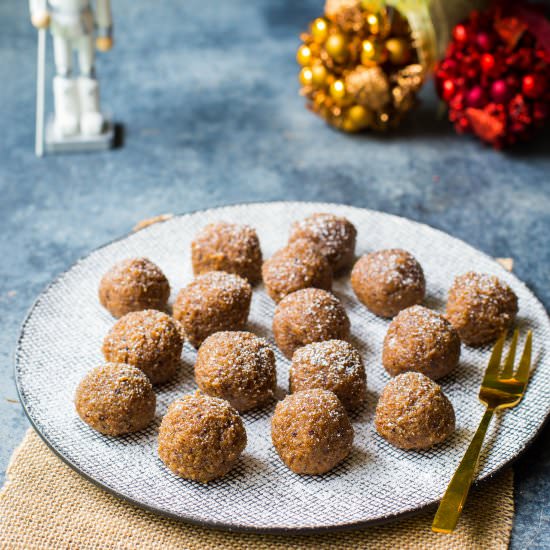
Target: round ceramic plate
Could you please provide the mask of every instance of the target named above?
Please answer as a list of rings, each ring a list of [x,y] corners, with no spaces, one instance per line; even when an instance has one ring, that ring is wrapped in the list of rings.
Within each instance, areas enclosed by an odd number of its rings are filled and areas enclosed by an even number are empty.
[[[455,276],[469,270],[495,274],[509,283],[519,297],[519,326],[523,337],[529,328],[534,332],[533,374],[523,403],[493,420],[486,441],[478,478],[487,478],[515,458],[536,435],[548,412],[550,323],[546,311],[525,285],[487,256],[464,243],[430,227],[401,218],[372,211],[332,204],[282,202],[224,207],[176,217],[130,235],[93,252],[55,280],[37,300],[23,326],[16,353],[16,378],[22,402],[33,425],[52,449],[78,472],[112,493],[145,508],[183,520],[220,528],[269,532],[308,531],[365,525],[412,513],[439,500],[479,422],[483,410],[476,397],[490,349],[463,347],[459,368],[440,382],[456,410],[457,432],[444,443],[426,451],[405,451],[392,447],[373,430],[373,414],[379,394],[389,379],[381,364],[381,349],[388,322],[369,313],[354,297],[347,275],[335,281],[334,291],[346,307],[351,321],[353,343],[361,350],[367,369],[368,399],[363,408],[352,415],[356,441],[349,457],[331,472],[320,476],[299,476],[289,471],[280,461],[270,442],[270,419],[275,405],[243,415],[249,442],[237,466],[224,478],[205,484],[179,479],[164,467],[156,452],[158,426],[169,404],[179,396],[194,391],[193,366],[196,352],[186,343],[178,380],[157,389],[158,401],[155,422],[144,432],[117,438],[103,436],[85,425],[75,413],[73,398],[78,381],[92,368],[102,363],[101,342],[115,320],[98,303],[97,290],[101,275],[117,261],[134,256],[146,256],[159,265],[172,283],[172,302],[179,289],[191,280],[190,243],[196,232],[210,221],[225,220],[249,224],[257,229],[265,258],[284,245],[292,222],[314,212],[327,211],[349,218],[358,229],[357,254],[382,248],[401,247],[413,253],[423,266],[427,281],[426,306],[443,311],[446,293]],[[274,304],[260,285],[254,291],[248,329],[272,341],[271,324]],[[277,351],[279,399],[286,393],[289,362]]]

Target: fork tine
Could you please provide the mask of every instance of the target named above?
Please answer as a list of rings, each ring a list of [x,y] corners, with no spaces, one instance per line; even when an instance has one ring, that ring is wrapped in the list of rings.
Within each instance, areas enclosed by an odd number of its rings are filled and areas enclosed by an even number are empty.
[[[513,335],[512,341],[507,355],[503,371],[502,372],[502,378],[507,379],[512,377],[513,373],[515,357],[519,333],[519,329],[515,329]]]
[[[492,351],[491,357],[484,376],[483,384],[488,380],[496,378],[500,367],[500,363],[504,344],[506,337],[506,332],[504,332],[499,338],[495,344]]]
[[[525,389],[529,376],[531,364],[532,344],[532,332],[528,331],[522,356],[518,367],[516,372],[515,377],[517,381],[523,384]]]

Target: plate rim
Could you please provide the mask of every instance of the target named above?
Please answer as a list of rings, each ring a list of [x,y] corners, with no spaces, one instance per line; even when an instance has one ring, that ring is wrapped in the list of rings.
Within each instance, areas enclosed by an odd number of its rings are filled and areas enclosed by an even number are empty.
[[[18,397],[26,417],[34,430],[50,450],[74,471],[94,485],[121,500],[160,516],[201,527],[227,532],[280,535],[301,535],[357,530],[384,524],[414,516],[435,507],[441,499],[436,499],[419,506],[377,518],[323,526],[286,527],[285,526],[257,527],[214,520],[207,520],[191,515],[178,514],[145,503],[126,495],[86,473],[50,441],[28,409],[20,378],[20,349],[27,325],[35,309],[44,295],[61,279],[78,264],[97,252],[113,244],[126,239],[137,232],[147,230],[150,226],[141,229],[130,231],[90,250],[81,256],[68,267],[56,275],[40,292],[27,311],[21,324],[13,355],[13,374]],[[317,205],[322,208],[343,207],[379,214],[399,220],[404,220],[427,228],[470,248],[496,265],[502,270],[506,271],[493,257],[465,241],[429,224],[387,212],[344,203],[316,201],[283,200],[267,201],[260,200],[220,204],[205,208],[199,208],[174,215],[165,222],[178,218],[184,218],[202,213],[239,207],[251,206],[266,206],[290,204],[300,204]],[[520,450],[495,469],[472,482],[474,487],[481,486],[522,457],[550,421],[550,407],[538,427]],[[512,273],[515,278],[537,301],[548,316],[547,308],[524,281]]]

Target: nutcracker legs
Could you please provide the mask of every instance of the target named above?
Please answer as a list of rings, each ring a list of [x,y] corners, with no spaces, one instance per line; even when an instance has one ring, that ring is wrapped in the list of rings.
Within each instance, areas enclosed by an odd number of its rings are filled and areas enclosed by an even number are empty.
[[[54,54],[57,75],[54,79],[54,91],[55,125],[57,132],[62,136],[68,137],[80,133],[84,135],[99,135],[103,131],[104,119],[100,110],[98,81],[94,78],[94,67],[95,55],[93,35],[89,34],[73,40],[62,36],[54,36]],[[73,48],[77,50],[81,75],[77,81],[71,77]]]

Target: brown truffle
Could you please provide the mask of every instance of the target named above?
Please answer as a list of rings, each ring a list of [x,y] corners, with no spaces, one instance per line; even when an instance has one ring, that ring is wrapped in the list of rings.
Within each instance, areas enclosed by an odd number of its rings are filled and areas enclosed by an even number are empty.
[[[445,440],[455,430],[455,416],[452,404],[443,393],[440,386],[425,375],[415,372],[408,372],[399,375],[389,381],[382,392],[376,409],[375,426],[378,433],[396,447],[407,449],[426,449]]]
[[[449,292],[446,311],[446,315],[448,319],[458,332],[463,342],[470,345],[481,345],[494,341],[505,331],[513,325],[518,311],[518,298],[510,287],[495,276],[469,272],[456,278]]]
[[[163,419],[159,430],[158,445],[159,457],[171,471],[184,478],[204,482],[221,477],[231,470],[238,460],[247,443],[246,431],[238,413],[227,401],[198,393],[186,396],[172,403]]]
[[[205,394],[225,399],[241,413],[264,404],[273,398],[276,387],[276,376],[275,355],[267,341],[249,332],[229,331],[231,332],[218,332],[208,337],[199,348],[195,365],[195,378],[198,386]]]
[[[353,429],[345,409],[334,393],[320,389],[313,389],[298,392],[288,396],[277,404],[271,424],[272,442],[281,459],[291,471],[300,474],[321,474],[329,471],[347,457],[351,450],[353,442]]]
[[[139,431],[147,427],[154,418],[155,412],[156,398],[150,381],[142,371],[132,366],[120,363],[109,363],[94,369],[86,375],[77,387],[75,398],[75,404],[77,412],[81,419],[94,429],[104,434],[115,436]]]
[[[263,280],[267,291],[273,300],[278,302],[287,295],[304,288],[312,287],[330,290],[332,285],[332,271],[328,262],[311,241],[302,239],[297,240],[276,252],[272,257],[263,264],[262,271]]]
[[[370,310],[375,314],[382,317],[392,317],[405,308],[418,304],[423,300],[425,293],[425,281],[422,268],[415,258],[409,253],[400,249],[388,249],[367,254],[359,259],[352,270],[351,283],[357,298]]]
[[[400,312],[391,322],[384,340],[382,360],[384,366],[388,373],[393,376],[408,371],[414,371],[419,372],[435,380],[446,375],[455,368],[459,360],[461,343],[458,333],[444,317],[436,312],[422,306],[413,306]]]
[[[221,221],[206,225],[196,236],[191,245],[193,271],[196,276],[209,271],[223,271],[236,274],[248,280],[250,284],[256,284],[261,278],[262,256],[259,240],[256,232],[251,226]]]
[[[146,258],[134,258],[124,260],[114,265],[102,278],[99,287],[99,299],[101,303],[113,316],[118,318],[130,312],[151,309],[161,310],[165,309],[170,293],[170,288],[168,280],[158,266]]]
[[[305,238],[316,244],[320,252],[328,261],[332,268],[334,273],[338,273],[350,267],[354,260],[357,231],[353,224],[345,218],[326,213],[316,213],[300,221],[294,223],[292,227],[289,242]]]
[[[362,404],[366,397],[366,375],[362,359],[358,351],[350,343],[340,340],[331,340],[323,342],[316,342],[298,349],[294,352],[290,369],[289,384],[291,393],[311,389],[323,389],[333,391],[347,409],[351,410]]]
[[[241,330],[245,328],[249,312],[252,294],[251,286],[247,281],[239,276],[218,271],[212,271],[199,276],[179,292],[173,307],[174,318],[180,322],[184,332],[190,343],[197,348],[207,337],[216,332],[227,330]]]
[[[183,340],[176,321],[165,313],[153,310],[145,310],[127,314],[117,321],[106,336],[103,343],[103,353],[107,361],[125,363],[135,366],[144,372],[153,384],[158,384],[166,382],[174,378],[178,368],[183,344]]]
[[[350,334],[350,322],[344,308],[338,299],[329,292],[319,289],[310,289],[300,290],[285,297],[276,307],[273,320],[273,332],[277,345],[286,357],[291,358],[296,349],[310,343],[334,339],[347,340]]]

